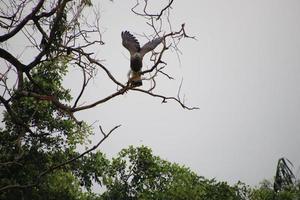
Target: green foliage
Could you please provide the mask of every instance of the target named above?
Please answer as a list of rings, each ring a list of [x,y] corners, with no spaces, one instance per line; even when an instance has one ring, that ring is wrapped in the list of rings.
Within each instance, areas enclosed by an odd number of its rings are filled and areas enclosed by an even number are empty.
[[[118,157],[113,159],[111,163],[108,171],[103,180],[104,185],[107,187],[107,191],[102,194],[103,199],[114,199],[118,200],[127,199],[165,199],[163,200],[174,199],[182,200],[189,199],[208,199],[212,200],[216,199],[228,199],[232,200],[239,199],[234,187],[229,186],[226,182],[218,182],[214,180],[208,180],[202,177],[200,177],[188,168],[163,160],[156,156],[152,156],[152,150],[144,146],[135,148],[131,146],[127,149],[123,149],[119,154]]]
[[[13,101],[11,106],[15,114],[21,119],[23,124],[34,128],[36,136],[35,138],[30,135],[23,135],[19,132],[26,132],[23,127],[15,124],[15,119],[10,115],[6,113],[5,114],[4,120],[6,124],[6,129],[17,137],[23,137],[22,142],[26,144],[23,146],[34,146],[39,149],[52,150],[59,148],[75,148],[76,144],[83,144],[86,137],[91,134],[91,130],[87,125],[83,123],[79,125],[65,113],[58,110],[51,101],[40,100],[33,97],[23,97],[18,98]],[[54,60],[45,62],[32,71],[31,75],[35,85],[27,79],[24,80],[23,85],[24,90],[47,96],[55,97],[57,100],[69,102],[71,99],[70,91],[62,87],[62,80],[67,71],[67,62],[66,58],[62,57]]]
[[[95,62],[91,52],[93,44],[102,44],[102,41],[94,40],[94,34],[99,34],[101,40],[101,30],[98,24],[100,13],[95,13],[95,22],[89,22],[89,16],[82,17],[82,8],[93,5],[91,0],[85,0],[71,1],[67,0],[51,1],[19,1],[15,0],[6,5],[8,12],[3,12],[5,34],[0,36],[8,48],[1,49],[1,57],[7,65],[8,72],[15,70],[17,75],[16,87],[8,87],[5,80],[2,86],[6,90],[1,97],[1,104],[6,110],[3,114],[3,123],[4,127],[0,128],[0,199],[10,200],[19,199],[29,200],[60,199],[67,200],[140,199],[235,199],[239,197],[234,188],[225,183],[200,177],[189,169],[153,156],[151,149],[144,147],[134,148],[130,147],[121,151],[117,157],[110,161],[100,152],[81,154],[76,150],[78,146],[89,143],[88,138],[92,133],[92,129],[86,123],[75,120],[71,104],[72,97],[69,90],[63,87],[63,78],[67,74],[69,66],[76,66],[84,70],[82,92],[95,72],[94,66]],[[18,58],[13,56],[15,52],[10,52],[9,46],[14,45],[13,38],[22,31],[26,42],[21,44],[28,45],[36,49],[25,55],[32,55],[29,59],[22,57]],[[107,189],[104,193],[98,195],[92,192],[94,182]],[[179,38],[186,36],[183,25],[178,34],[170,34]],[[97,62],[99,66],[105,70],[110,79],[116,82],[107,69]],[[161,9],[161,15],[168,7]],[[122,94],[123,89],[119,92],[114,95]],[[22,63],[25,59],[29,64]],[[4,74],[3,80],[7,78]]]
[[[268,181],[263,181],[260,186],[259,188],[252,189],[249,196],[250,196],[249,200],[296,200],[300,199],[300,188],[299,184],[291,185],[280,191],[277,191],[273,190],[272,184]]]
[[[81,199],[80,197],[82,193],[78,180],[69,172],[60,171],[56,171],[56,172],[46,178],[41,184],[39,188],[39,191],[33,190],[28,194],[27,199],[63,199],[70,200],[75,199]]]
[[[241,183],[231,186],[224,182],[219,182],[213,179],[209,180],[197,175],[188,168],[175,163],[171,163],[153,155],[151,149],[143,146],[135,148],[131,146],[121,151],[118,156],[110,161],[101,152],[91,153],[52,172],[43,174],[49,169],[79,155],[75,148],[80,144],[88,143],[87,137],[92,134],[92,130],[86,123],[79,123],[67,114],[57,109],[52,101],[21,95],[19,90],[12,95],[17,96],[11,102],[12,113],[4,112],[4,120],[5,126],[0,131],[0,188],[15,185],[21,186],[0,193],[0,199],[30,199],[37,200],[44,199],[107,200],[111,199],[120,200],[140,199],[185,200],[249,200],[289,200],[300,199],[299,186],[291,183],[277,192],[273,190],[270,182],[265,182],[258,188],[252,189]],[[68,58],[63,56],[40,64],[31,71],[31,81],[25,77],[21,86],[23,90],[47,97],[54,97],[61,102],[70,102],[72,98],[69,91],[63,87],[62,82],[68,68]],[[91,191],[95,182],[107,189],[103,194],[96,195]],[[28,133],[27,126],[33,131]],[[16,121],[15,116],[22,121]]]
[[[69,90],[63,87],[63,78],[67,74],[70,63],[78,62],[79,67],[85,61],[81,56],[85,54],[82,48],[75,48],[71,46],[64,46],[64,39],[75,45],[79,37],[88,43],[80,45],[87,47],[94,43],[87,40],[89,31],[81,29],[78,20],[80,13],[76,13],[70,24],[68,13],[75,4],[69,4],[65,7],[68,1],[59,1],[60,5],[53,14],[47,12],[43,6],[42,13],[37,13],[31,16],[30,23],[38,24],[38,19],[41,23],[36,29],[50,28],[50,33],[43,31],[40,49],[42,58],[32,60],[35,66],[19,66],[18,59],[14,60],[18,75],[18,87],[10,91],[10,100],[2,99],[1,104],[9,104],[3,114],[4,127],[0,128],[0,199],[11,200],[17,199],[32,200],[54,200],[58,199],[69,200],[153,200],[283,200],[291,200],[300,199],[300,186],[292,181],[294,177],[284,159],[279,162],[275,182],[278,189],[273,190],[270,183],[265,182],[258,188],[252,189],[241,182],[232,187],[225,182],[219,182],[213,179],[209,180],[199,176],[188,168],[162,159],[157,156],[154,156],[150,148],[144,146],[135,148],[131,146],[121,151],[116,158],[109,160],[100,152],[90,153],[77,159],[80,154],[75,150],[80,145],[89,144],[88,138],[92,133],[92,128],[84,122],[78,123],[68,109],[62,109],[54,103],[70,103],[72,97]],[[95,183],[106,189],[102,194],[93,194],[93,187]],[[80,0],[80,7],[92,5],[91,0]],[[78,60],[74,59],[74,52],[78,55]],[[76,35],[65,35],[69,31]],[[77,27],[81,32],[75,33]],[[91,67],[88,63],[83,67]],[[17,9],[23,10],[22,6]],[[10,64],[15,65],[8,60]]]
[[[12,114],[5,111],[4,116],[5,129],[0,130],[0,188],[11,185],[17,185],[24,186],[24,189],[17,189],[7,190],[1,193],[0,199],[51,199],[59,199],[58,196],[64,196],[64,199],[79,199],[79,193],[83,193],[81,188],[78,183],[83,182],[87,187],[92,184],[84,183],[91,181],[84,177],[93,172],[86,169],[87,160],[94,160],[95,155],[91,154],[76,162],[77,169],[71,165],[67,166],[61,171],[50,173],[40,177],[41,174],[50,168],[64,162],[78,154],[75,150],[77,145],[87,142],[87,138],[92,132],[91,128],[84,123],[79,124],[73,119],[64,113],[58,110],[52,102],[38,99],[33,97],[19,96],[18,92],[12,95],[18,96],[11,102]],[[22,89],[39,95],[49,96],[53,96],[58,100],[68,102],[71,100],[70,91],[63,88],[62,83],[63,77],[67,71],[67,65],[68,61],[63,57],[54,60],[45,62],[36,67],[31,73],[32,81],[25,79],[23,80]],[[25,187],[33,184],[37,186],[31,187]],[[28,133],[27,127],[33,131]],[[74,177],[75,172],[79,175]],[[15,122],[18,118],[18,123]]]
[[[99,151],[95,153],[91,153],[90,156],[86,156],[75,162],[72,167],[73,168],[73,172],[75,176],[79,177],[80,185],[85,187],[88,191],[91,191],[93,184],[93,182],[97,183],[100,185],[102,185],[105,174],[109,166],[109,160],[105,157],[106,156]]]
[[[266,180],[265,180],[260,184],[260,188],[254,189],[251,191],[250,195],[250,199],[253,200],[271,200],[275,198],[275,193],[272,188],[272,186],[270,182]]]
[[[101,196],[104,200],[116,199],[115,200],[139,199],[174,200],[224,200],[295,200],[300,199],[300,184],[291,185],[279,192],[274,191],[271,182],[266,180],[262,182],[259,188],[251,188],[243,183],[239,182],[232,187],[225,182],[219,182],[214,179],[210,180],[197,175],[188,168],[175,163],[171,163],[153,155],[151,149],[143,146],[135,148],[131,146],[121,151],[118,156],[106,165],[107,170],[104,170],[102,175],[103,183],[107,189]]]

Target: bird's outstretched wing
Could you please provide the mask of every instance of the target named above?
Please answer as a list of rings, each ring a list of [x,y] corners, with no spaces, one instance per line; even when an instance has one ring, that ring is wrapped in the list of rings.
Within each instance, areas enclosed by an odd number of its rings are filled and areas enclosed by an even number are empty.
[[[141,56],[143,56],[150,51],[154,50],[163,40],[163,37],[159,37],[155,39],[146,43],[141,49],[140,52]]]
[[[127,49],[128,49],[131,55],[132,55],[140,50],[140,45],[136,38],[129,32],[127,31],[125,31],[121,33],[122,41],[123,46]]]

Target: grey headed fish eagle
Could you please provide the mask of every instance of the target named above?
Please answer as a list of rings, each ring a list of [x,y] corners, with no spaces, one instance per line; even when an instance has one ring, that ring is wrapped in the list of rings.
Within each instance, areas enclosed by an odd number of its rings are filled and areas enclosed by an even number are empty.
[[[122,41],[123,46],[130,52],[130,58],[131,78],[131,82],[132,86],[137,87],[142,85],[141,72],[140,74],[143,64],[143,58],[145,54],[153,50],[163,41],[163,37],[159,37],[148,42],[142,47],[140,47],[140,45],[138,41],[130,32],[126,31],[125,31],[121,33]]]

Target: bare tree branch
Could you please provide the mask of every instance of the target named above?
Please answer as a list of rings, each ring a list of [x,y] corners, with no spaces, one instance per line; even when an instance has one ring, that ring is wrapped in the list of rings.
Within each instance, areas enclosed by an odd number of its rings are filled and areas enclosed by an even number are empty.
[[[173,100],[180,104],[182,108],[189,110],[192,110],[199,109],[199,107],[189,107],[187,106],[182,102],[178,99],[174,97],[169,97],[157,94],[152,93],[148,91],[137,88],[132,88],[131,90],[137,91],[148,94],[149,95],[154,97],[158,97],[158,98],[162,99],[162,103],[167,103],[167,100]]]
[[[0,58],[3,58],[4,59],[13,65],[18,71],[22,71],[25,66],[24,64],[23,64],[15,57],[7,51],[1,48],[0,49]]]
[[[45,0],[40,0],[36,7],[34,8],[32,12],[21,21],[12,31],[6,34],[0,36],[0,42],[3,42],[7,40],[15,35],[26,25],[28,21],[32,19],[35,14],[40,10],[43,5]]]
[[[182,24],[178,31],[173,31],[169,17],[174,0],[164,0],[159,10],[150,10],[150,0],[137,0],[131,11],[145,20],[145,26],[150,28],[150,33],[139,32],[139,36],[144,37],[150,40],[159,36],[164,38],[163,45],[159,46],[158,50],[152,51],[149,62],[151,63],[150,67],[140,73],[145,81],[149,81],[152,85],[148,88],[138,88],[133,86],[130,79],[124,83],[116,78],[115,72],[95,57],[95,49],[103,45],[100,21],[100,11],[94,11],[95,21],[82,16],[85,1],[55,0],[49,2],[44,0],[28,1],[24,0],[19,2],[7,3],[6,7],[14,7],[7,13],[0,8],[0,28],[5,29],[6,33],[0,36],[0,59],[6,67],[2,68],[0,81],[3,92],[0,96],[0,104],[4,107],[12,122],[15,126],[23,131],[17,136],[21,146],[26,137],[36,138],[45,133],[36,131],[36,127],[24,121],[14,108],[14,102],[21,100],[33,100],[42,104],[50,105],[55,111],[51,114],[65,117],[76,123],[80,127],[81,123],[73,116],[77,112],[93,108],[131,91],[142,93],[160,99],[164,104],[168,101],[174,101],[186,110],[193,110],[199,108],[187,106],[180,96],[182,81],[179,87],[177,96],[167,96],[163,94],[157,94],[155,90],[158,83],[155,78],[162,76],[170,80],[175,79],[165,71],[168,61],[164,60],[166,52],[174,50],[178,57],[181,53],[178,44],[185,38],[196,39],[186,33],[184,24]],[[45,86],[49,80],[37,76],[47,64],[54,62],[58,70],[61,63],[67,68],[71,67],[82,70],[82,82],[79,86],[80,90],[71,106],[71,97],[63,98]],[[34,179],[26,185],[18,184],[12,184],[1,187],[0,192],[18,188],[22,189],[38,185],[44,176],[83,157],[99,147],[120,125],[111,129],[108,133],[104,132],[101,126],[99,127],[103,137],[98,143],[84,152],[63,162],[56,162],[44,171],[40,172],[36,180]],[[93,101],[82,105],[80,101],[88,87],[91,79],[95,77],[98,71],[106,76],[109,82],[115,85],[118,89],[103,97],[98,97]],[[24,37],[24,52],[30,48],[34,49],[30,57],[16,56],[7,44],[19,33]],[[1,160],[0,166],[23,165],[22,161],[8,160]],[[15,85],[8,84],[11,73],[16,77]],[[27,117],[31,120],[36,111],[34,111]],[[28,9],[33,4],[33,9]],[[48,131],[49,135],[54,133]]]

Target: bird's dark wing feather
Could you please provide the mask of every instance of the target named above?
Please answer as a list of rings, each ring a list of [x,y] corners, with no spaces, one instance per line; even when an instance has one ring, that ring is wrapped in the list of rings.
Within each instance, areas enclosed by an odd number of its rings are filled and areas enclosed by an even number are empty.
[[[150,51],[154,50],[163,40],[163,37],[159,37],[155,39],[146,43],[141,49],[140,51],[141,55],[142,56],[143,56]]]
[[[122,41],[123,46],[127,49],[128,49],[131,55],[132,55],[140,50],[140,45],[136,38],[129,32],[127,31],[125,31],[121,33]]]

